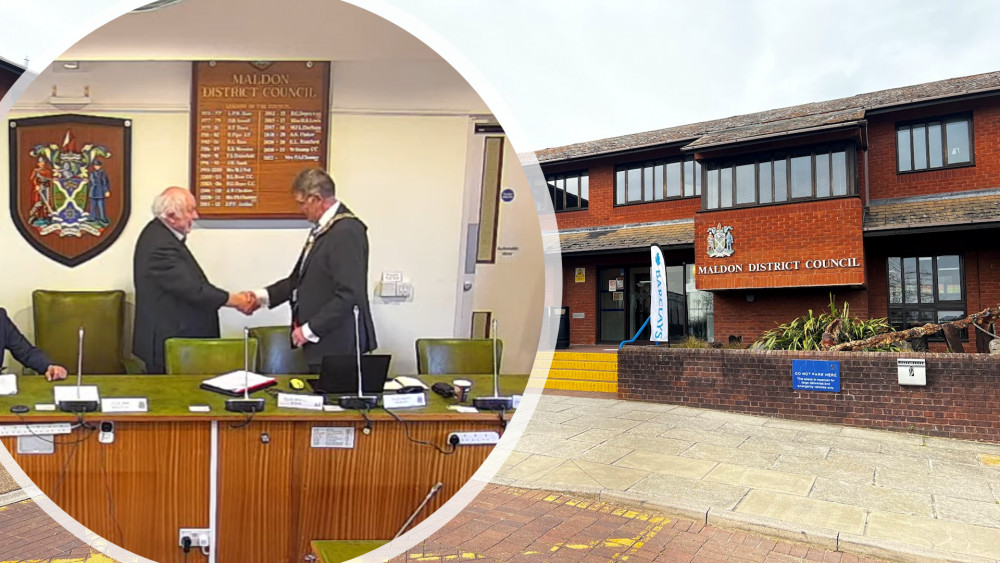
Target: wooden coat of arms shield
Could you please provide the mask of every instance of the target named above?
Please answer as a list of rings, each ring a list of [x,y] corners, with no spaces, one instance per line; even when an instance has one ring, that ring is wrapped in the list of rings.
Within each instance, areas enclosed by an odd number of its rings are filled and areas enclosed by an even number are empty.
[[[60,263],[72,267],[95,257],[111,246],[123,231],[130,213],[131,193],[131,120],[79,115],[56,115],[10,120],[10,209],[14,224],[23,237],[39,252]]]

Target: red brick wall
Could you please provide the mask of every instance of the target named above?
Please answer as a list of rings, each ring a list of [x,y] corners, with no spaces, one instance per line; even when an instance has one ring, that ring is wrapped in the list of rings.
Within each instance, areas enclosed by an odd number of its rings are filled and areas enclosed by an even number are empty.
[[[743,265],[742,273],[702,274],[699,268],[696,283],[701,290],[863,284],[865,280],[862,232],[863,207],[860,198],[852,197],[762,207],[722,210],[698,214],[695,219],[695,254],[697,267]],[[733,226],[734,255],[724,258],[712,258],[707,255],[707,229],[719,224]],[[861,267],[808,269],[806,260],[854,258]],[[750,263],[799,261],[799,269],[779,272],[750,272]]]
[[[980,305],[979,310],[1000,305],[1000,249],[980,250],[978,254],[978,264],[980,300]]]
[[[837,306],[842,307],[845,301],[849,303],[851,314],[863,318],[868,318],[868,296],[865,290],[842,287],[776,290],[751,290],[716,292],[714,298],[715,340],[726,343],[731,335],[741,336],[744,345],[748,346],[765,332],[805,314],[811,309],[817,315],[822,311],[829,309],[830,293],[834,294]],[[747,302],[747,295],[753,295],[753,302]]]
[[[627,346],[618,353],[619,399],[666,403],[799,420],[901,431],[912,431],[922,434],[1000,443],[1000,376],[1000,358],[984,354],[943,354],[839,352],[814,353],[777,351],[763,353],[744,350],[685,349]],[[798,391],[792,389],[792,359],[840,361],[841,392]],[[899,386],[895,361],[900,357],[925,358],[927,366],[927,387]]]
[[[563,261],[563,306],[569,307],[570,317],[570,344],[589,345],[596,343],[597,319],[598,314],[597,301],[597,266],[590,261],[575,259],[569,256],[564,256]],[[575,283],[575,271],[577,267],[585,267],[585,283]],[[573,318],[573,313],[584,313],[584,319]]]
[[[701,206],[700,197],[669,200],[660,202],[615,206],[614,169],[616,162],[611,160],[602,160],[574,168],[569,166],[566,171],[587,169],[589,176],[589,201],[587,210],[559,212],[555,214],[560,230],[595,226],[640,223],[681,219],[692,219]],[[621,160],[622,164],[632,160]],[[546,173],[553,172],[547,168]]]
[[[956,104],[951,104],[869,117],[869,151],[871,200],[879,199],[993,188],[997,187],[997,178],[1000,174],[1000,145],[996,141],[1000,131],[1000,104],[991,98]],[[973,145],[975,166],[913,173],[897,174],[895,123],[912,119],[933,118],[971,110],[973,118]]]

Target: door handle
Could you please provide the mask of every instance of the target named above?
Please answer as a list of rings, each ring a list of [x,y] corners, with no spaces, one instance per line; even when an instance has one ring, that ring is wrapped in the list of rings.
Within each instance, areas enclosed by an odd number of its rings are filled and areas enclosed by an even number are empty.
[[[463,288],[463,290],[467,292],[471,290],[473,286],[473,282],[466,280],[468,281],[464,281]]]

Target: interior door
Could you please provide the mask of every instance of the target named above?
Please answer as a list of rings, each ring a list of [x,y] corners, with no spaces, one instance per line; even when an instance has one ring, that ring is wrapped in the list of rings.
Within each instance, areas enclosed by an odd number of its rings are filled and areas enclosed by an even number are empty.
[[[489,321],[496,320],[499,339],[504,340],[503,373],[529,373],[537,349],[543,313],[544,291],[544,260],[539,222],[528,181],[516,153],[500,127],[488,122],[472,121],[470,125],[467,158],[465,201],[463,222],[465,235],[461,248],[462,258],[458,279],[460,300],[454,324],[454,337],[491,337]]]

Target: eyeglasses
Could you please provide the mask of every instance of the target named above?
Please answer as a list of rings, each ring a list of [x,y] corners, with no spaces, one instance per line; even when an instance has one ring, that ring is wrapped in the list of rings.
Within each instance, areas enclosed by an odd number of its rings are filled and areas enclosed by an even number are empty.
[[[295,200],[299,207],[303,207],[309,200],[312,196],[311,195],[301,199],[295,198]]]

